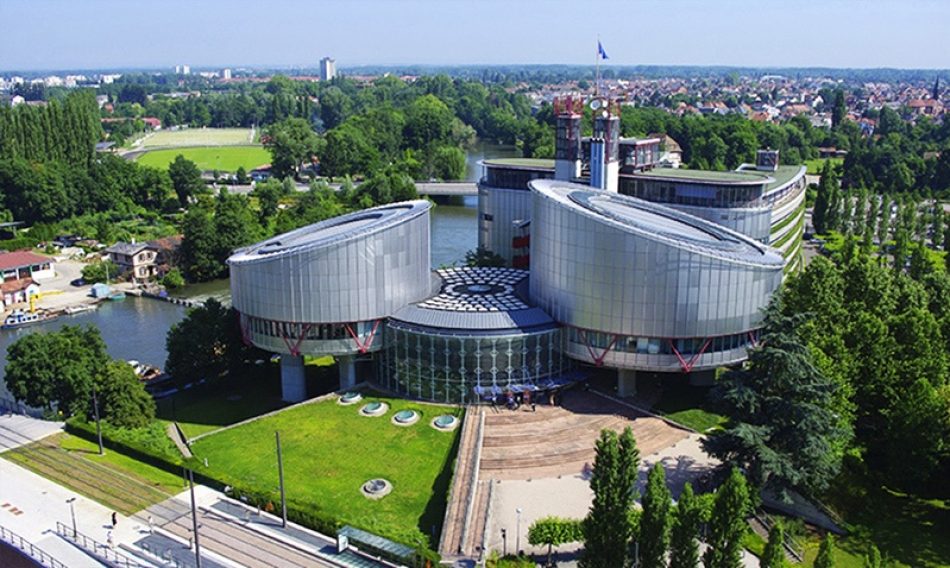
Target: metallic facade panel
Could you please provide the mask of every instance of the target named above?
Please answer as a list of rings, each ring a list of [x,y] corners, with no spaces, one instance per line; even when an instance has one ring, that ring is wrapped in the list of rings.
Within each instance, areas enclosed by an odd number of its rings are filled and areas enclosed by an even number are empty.
[[[768,243],[771,226],[771,217],[772,211],[769,207],[749,208],[718,208],[694,206],[677,204],[667,204],[670,208],[711,221],[743,234],[759,242]]]
[[[619,335],[668,338],[707,337],[735,334],[758,327],[761,321],[761,310],[781,283],[783,260],[774,251],[740,234],[665,207],[622,196],[593,191],[582,186],[544,181],[532,182],[533,205],[530,294],[532,301],[564,325]],[[653,232],[578,203],[577,197],[594,200],[607,199],[623,205],[669,216],[672,224],[670,231]],[[679,236],[674,228],[677,221],[717,236],[709,242]]]
[[[531,192],[527,190],[497,188],[479,184],[478,214],[479,246],[503,257],[508,265],[512,264],[514,255],[513,238],[527,234],[526,229],[519,229],[516,225],[531,220]]]
[[[335,218],[276,237],[238,251],[229,259],[233,305],[241,313],[258,318],[286,322],[326,323],[369,321],[387,317],[404,305],[423,299],[430,293],[429,203],[424,200],[377,207]],[[368,215],[373,222],[365,222]]]

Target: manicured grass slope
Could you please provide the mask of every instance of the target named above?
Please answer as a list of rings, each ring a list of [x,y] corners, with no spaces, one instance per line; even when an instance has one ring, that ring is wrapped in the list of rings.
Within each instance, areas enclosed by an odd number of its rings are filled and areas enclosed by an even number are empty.
[[[456,447],[457,431],[450,433],[436,431],[428,423],[437,415],[446,413],[461,414],[459,409],[414,403],[400,399],[373,397],[368,400],[382,400],[391,406],[383,417],[365,417],[358,414],[363,402],[344,407],[331,400],[295,407],[266,418],[201,439],[191,447],[199,459],[208,459],[211,476],[229,480],[238,486],[250,486],[260,491],[274,491],[278,486],[274,432],[280,430],[288,501],[315,507],[347,523],[411,545],[435,533],[429,545],[434,546],[440,530]],[[371,501],[362,496],[360,488],[365,481],[380,477],[389,480],[394,486],[393,492],[379,501]],[[392,414],[403,409],[413,409],[423,414],[419,422],[407,428],[391,424]]]
[[[202,171],[217,170],[221,172],[235,172],[240,166],[249,171],[259,166],[269,163],[271,159],[269,152],[261,146],[212,146],[207,147],[172,148],[149,151],[138,158],[138,162],[143,165],[165,169],[173,162],[178,155],[182,155],[187,159],[193,161]]]
[[[258,372],[241,379],[226,381],[220,384],[206,385],[183,391],[172,396],[157,401],[157,417],[164,421],[177,421],[185,435],[189,438],[277,409],[285,405],[281,400],[279,378],[275,364],[254,368]]]
[[[124,514],[131,514],[166,499],[182,489],[182,478],[136,460],[112,449],[107,449],[104,456],[99,456],[97,445],[69,434],[58,434],[35,443],[4,453],[2,457]]]

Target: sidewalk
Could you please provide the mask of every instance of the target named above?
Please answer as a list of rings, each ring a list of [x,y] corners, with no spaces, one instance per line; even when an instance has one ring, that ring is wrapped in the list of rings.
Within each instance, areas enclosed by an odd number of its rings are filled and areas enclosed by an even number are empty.
[[[0,453],[39,440],[62,430],[64,423],[58,422],[46,421],[19,414],[1,414],[0,419]]]
[[[137,525],[129,518],[119,515],[117,527],[113,530],[111,524],[111,510],[66,488],[52,482],[4,459],[0,459],[0,508],[0,524],[37,546],[67,566],[80,568],[102,566],[77,548],[56,535],[56,523],[61,522],[67,526],[72,527],[70,508],[67,499],[75,498],[74,504],[77,531],[105,544],[111,530],[115,545],[133,542],[139,535]]]

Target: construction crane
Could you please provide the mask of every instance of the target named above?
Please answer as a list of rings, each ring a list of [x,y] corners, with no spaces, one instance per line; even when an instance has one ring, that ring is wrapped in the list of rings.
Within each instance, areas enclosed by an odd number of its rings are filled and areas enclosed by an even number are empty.
[[[36,302],[44,297],[54,295],[61,294],[64,292],[61,290],[48,290],[50,291],[38,292],[34,293],[29,296],[29,305],[31,313],[36,311]]]

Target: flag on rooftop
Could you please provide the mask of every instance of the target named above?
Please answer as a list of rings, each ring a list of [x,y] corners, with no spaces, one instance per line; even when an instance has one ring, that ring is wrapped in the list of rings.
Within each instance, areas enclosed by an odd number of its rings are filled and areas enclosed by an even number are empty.
[[[600,41],[598,39],[598,54],[600,58],[605,60],[609,58]]]

